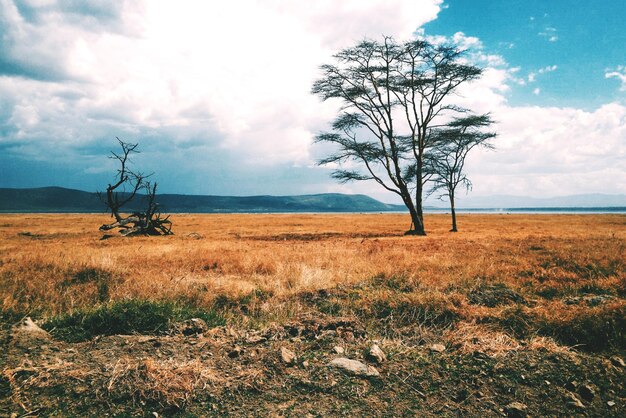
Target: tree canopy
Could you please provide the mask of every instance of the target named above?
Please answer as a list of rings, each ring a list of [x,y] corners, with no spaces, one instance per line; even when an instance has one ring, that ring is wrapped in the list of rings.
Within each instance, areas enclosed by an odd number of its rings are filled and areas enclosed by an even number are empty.
[[[399,43],[387,36],[380,41],[365,40],[334,55],[334,63],[321,66],[322,75],[313,85],[312,92],[324,100],[337,99],[341,102],[341,108],[329,131],[320,133],[315,140],[335,144],[335,151],[319,163],[337,166],[331,175],[340,182],[371,180],[400,197],[410,212],[412,224],[407,234],[425,235],[422,202],[425,184],[432,174],[425,170],[426,157],[436,138],[432,131],[445,125],[446,121],[468,111],[450,102],[450,97],[461,84],[478,78],[483,70],[463,60],[464,52],[453,45],[434,44],[424,40],[415,40]]]

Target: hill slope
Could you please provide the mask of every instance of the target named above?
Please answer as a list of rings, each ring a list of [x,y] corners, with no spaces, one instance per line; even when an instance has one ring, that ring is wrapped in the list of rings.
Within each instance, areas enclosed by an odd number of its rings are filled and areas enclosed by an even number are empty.
[[[285,212],[371,212],[404,210],[404,206],[386,204],[364,195],[331,194],[323,194],[292,196],[249,196],[245,197],[165,194],[159,195],[157,199],[166,212],[199,213]],[[21,189],[0,188],[0,211],[5,212],[105,212],[105,207],[96,193],[57,187],[43,187],[45,188]],[[134,210],[132,204],[127,210]],[[142,201],[140,196],[138,202]]]

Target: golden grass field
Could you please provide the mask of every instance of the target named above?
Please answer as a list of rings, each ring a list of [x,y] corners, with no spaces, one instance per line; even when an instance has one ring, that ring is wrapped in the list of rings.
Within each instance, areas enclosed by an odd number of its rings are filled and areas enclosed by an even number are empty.
[[[460,233],[449,233],[449,217],[445,215],[426,215],[428,237],[408,237],[401,234],[407,228],[408,216],[396,214],[350,215],[319,214],[259,215],[174,215],[174,236],[100,240],[102,233],[96,228],[110,218],[99,215],[30,215],[4,215],[0,228],[0,295],[3,310],[57,314],[99,303],[98,296],[87,286],[71,289],[58,285],[85,268],[108,272],[113,277],[108,292],[112,300],[127,298],[167,299],[184,297],[199,306],[210,306],[217,295],[240,296],[257,290],[273,294],[273,299],[284,300],[292,294],[359,282],[377,276],[399,276],[429,292],[442,292],[455,287],[470,288],[482,282],[505,284],[513,289],[575,297],[581,288],[593,286],[592,293],[622,294],[626,285],[626,215],[463,215],[459,217]],[[558,297],[541,300],[537,309],[568,315],[570,309]],[[266,309],[276,308],[272,302]]]
[[[407,216],[395,214],[351,215],[318,214],[258,215],[174,215],[174,236],[99,240],[102,235],[96,228],[109,219],[100,215],[29,215],[4,215],[0,228],[0,294],[3,310],[13,309],[20,312],[41,311],[46,314],[55,314],[93,305],[98,301],[88,287],[75,292],[57,285],[79,270],[91,268],[109,272],[114,278],[109,290],[111,299],[134,298],[166,299],[184,297],[199,305],[210,305],[217,295],[239,296],[259,289],[281,299],[297,293],[359,282],[377,276],[400,276],[421,288],[436,292],[456,286],[471,287],[481,282],[500,282],[515,289],[530,288],[535,291],[552,289],[563,296],[576,295],[581,287],[592,285],[599,291],[623,292],[625,284],[624,267],[626,256],[626,217],[622,215],[463,215],[459,217],[460,233],[449,233],[449,218],[445,215],[427,215],[428,237],[410,237],[401,235],[407,228]],[[549,310],[566,308],[556,299],[541,301]]]
[[[218,313],[230,327],[248,331],[297,322],[307,318],[352,318],[364,327],[370,339],[381,341],[384,349],[396,354],[394,365],[417,374],[407,363],[423,344],[440,342],[454,349],[455,360],[479,352],[496,359],[530,352],[521,369],[545,360],[547,354],[580,352],[596,373],[615,354],[623,356],[626,345],[626,215],[558,215],[460,214],[458,234],[450,233],[450,218],[445,215],[426,215],[427,237],[403,236],[410,218],[401,214],[378,214],[172,215],[174,236],[101,239],[98,226],[109,221],[107,215],[5,214],[0,223],[0,296],[3,318],[32,317],[42,323],[76,312],[84,312],[126,300],[168,301]],[[610,389],[593,411],[614,415],[624,409],[607,409],[606,401],[626,397],[623,379]],[[362,406],[381,412],[391,411],[379,401]],[[466,413],[483,413],[482,404],[466,408]],[[574,371],[581,359],[562,360]],[[542,394],[529,391],[525,396],[538,402]],[[538,381],[560,379],[547,372]],[[530,404],[535,413],[555,413]],[[589,370],[575,372],[590,377]]]

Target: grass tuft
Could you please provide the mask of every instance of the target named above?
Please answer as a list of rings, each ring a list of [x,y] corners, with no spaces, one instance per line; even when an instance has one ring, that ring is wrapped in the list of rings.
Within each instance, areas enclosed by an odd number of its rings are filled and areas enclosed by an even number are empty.
[[[147,334],[162,333],[168,330],[171,324],[193,318],[203,319],[209,327],[223,325],[225,320],[213,311],[207,311],[171,302],[129,299],[105,304],[91,310],[81,310],[68,314],[53,317],[44,322],[43,327],[57,338],[71,342],[84,341],[100,335],[131,334],[132,333]]]

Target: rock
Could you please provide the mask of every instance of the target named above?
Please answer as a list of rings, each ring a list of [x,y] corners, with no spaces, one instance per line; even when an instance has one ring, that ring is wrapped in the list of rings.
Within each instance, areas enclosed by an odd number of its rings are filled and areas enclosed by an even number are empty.
[[[588,402],[591,402],[595,396],[595,392],[593,388],[589,385],[583,385],[578,389],[578,393],[582,399]]]
[[[434,344],[430,346],[430,350],[436,352],[440,353],[445,351],[446,349],[446,347],[442,344]]]
[[[206,333],[209,329],[209,328],[205,321],[199,318],[192,318],[181,323],[176,327],[179,332],[186,336],[196,335]]]
[[[366,353],[366,358],[379,364],[384,362],[388,359],[387,358],[385,354],[382,350],[377,344],[373,344]]]
[[[612,356],[610,359],[611,362],[614,366],[619,367],[626,367],[626,364],[622,358],[618,356]]]
[[[574,381],[571,381],[567,383],[566,382],[565,387],[566,389],[572,392],[576,391],[576,390],[578,387],[578,382]]]
[[[526,411],[527,407],[525,404],[518,402],[513,402],[505,406],[505,410],[507,417],[514,418],[523,418],[527,416],[527,412]]]
[[[307,361],[303,361],[302,363],[302,367],[306,368],[309,367],[310,363]]]
[[[333,367],[338,368],[350,374],[357,376],[372,377],[376,377],[380,375],[377,369],[372,366],[369,366],[359,361],[346,358],[336,358],[330,362],[329,366]]]
[[[333,351],[337,354],[344,354],[345,352],[344,348],[340,346],[335,346],[334,348],[333,346]]]
[[[34,347],[40,347],[49,343],[52,338],[50,334],[34,323],[30,317],[27,317],[18,324],[12,328],[12,333],[11,344],[15,347],[19,347],[23,349],[28,349],[27,353]]]
[[[612,407],[616,405],[617,404],[613,401],[607,401],[607,405],[610,407]]]
[[[564,394],[564,399],[568,405],[574,407],[578,409],[584,409],[585,407],[584,405],[576,395],[570,392],[565,395]]]
[[[14,328],[14,332],[19,332],[29,334],[36,336],[46,338],[50,338],[49,333],[34,323],[30,317],[27,317],[21,321],[19,325]]]
[[[288,365],[292,365],[296,363],[297,358],[296,354],[290,350],[284,347],[281,347],[280,355],[281,359],[284,363]]]

